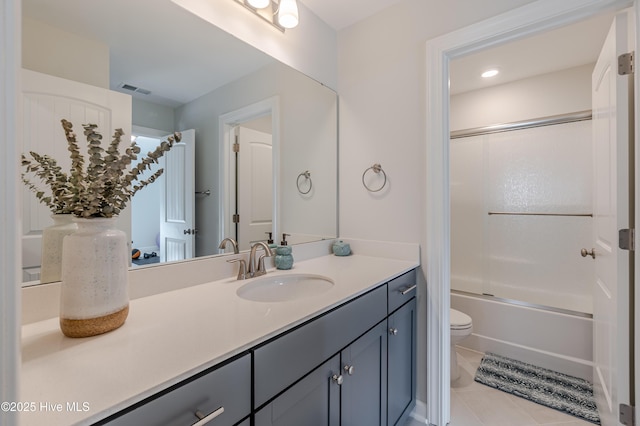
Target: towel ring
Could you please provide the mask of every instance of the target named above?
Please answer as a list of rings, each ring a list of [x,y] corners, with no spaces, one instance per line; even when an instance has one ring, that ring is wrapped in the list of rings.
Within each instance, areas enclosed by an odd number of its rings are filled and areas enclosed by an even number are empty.
[[[377,163],[370,167],[365,170],[362,176],[362,182],[366,189],[371,192],[378,192],[382,190],[385,186],[387,182],[387,176],[386,174],[379,163]],[[384,181],[380,187],[376,189],[373,189],[368,186],[365,181],[365,178],[366,174],[371,170],[377,174],[382,173],[383,177],[384,177]]]
[[[296,182],[298,190],[301,194],[305,195],[309,193],[311,191],[312,187],[312,181],[310,177],[310,173],[308,170],[304,172],[299,174]],[[305,191],[304,192],[301,188],[300,180],[301,176],[306,178],[304,179],[309,181],[309,188]]]

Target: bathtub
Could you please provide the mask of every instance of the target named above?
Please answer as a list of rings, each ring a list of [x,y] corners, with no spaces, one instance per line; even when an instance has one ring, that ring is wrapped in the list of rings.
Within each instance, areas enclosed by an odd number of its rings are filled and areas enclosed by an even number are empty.
[[[572,311],[552,308],[456,290],[451,290],[451,307],[469,315],[473,321],[473,333],[459,345],[480,352],[492,352],[593,382],[592,332],[593,322],[591,315]]]

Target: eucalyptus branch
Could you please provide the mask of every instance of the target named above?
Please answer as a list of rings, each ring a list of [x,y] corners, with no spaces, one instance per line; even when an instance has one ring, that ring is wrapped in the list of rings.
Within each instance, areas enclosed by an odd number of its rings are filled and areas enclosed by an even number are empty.
[[[85,158],[78,144],[72,123],[64,119],[60,121],[64,130],[72,165],[68,174],[64,173],[53,158],[33,152],[29,153],[35,162],[22,155],[22,166],[26,169],[22,177],[25,184],[35,195],[38,200],[44,203],[55,213],[71,213],[79,217],[113,217],[121,212],[135,193],[153,182],[163,173],[162,169],[156,171],[148,179],[140,180],[140,174],[152,167],[176,142],[181,140],[181,133],[175,133],[131,168],[132,163],[137,161],[140,149],[134,141],[122,153],[120,147],[124,133],[121,129],[116,129],[110,142],[105,150],[102,146],[102,137],[95,124],[83,124],[84,135],[87,140],[87,165],[85,169]],[[50,189],[51,195],[40,189],[24,175],[31,172]]]

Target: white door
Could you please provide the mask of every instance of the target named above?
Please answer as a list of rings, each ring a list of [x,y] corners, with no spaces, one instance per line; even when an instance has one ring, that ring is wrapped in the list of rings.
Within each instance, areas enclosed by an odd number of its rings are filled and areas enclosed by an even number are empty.
[[[603,426],[618,425],[618,404],[630,402],[630,351],[631,347],[629,293],[631,279],[629,269],[632,252],[618,249],[618,230],[629,227],[630,208],[629,161],[630,132],[628,126],[634,122],[629,115],[630,77],[618,75],[618,55],[635,50],[629,34],[633,34],[631,13],[623,12],[616,16],[593,72],[592,82],[594,157],[594,239],[596,276],[593,289],[594,303],[594,391]]]
[[[238,130],[238,142],[240,149],[238,156],[237,184],[236,189],[238,221],[236,239],[240,250],[248,249],[253,242],[267,240],[267,232],[272,232],[272,197],[273,193],[272,138],[270,134],[240,126]]]
[[[34,151],[40,154],[54,157],[63,170],[69,170],[70,162],[67,142],[60,122],[63,118],[72,122],[80,143],[84,141],[82,134],[82,124],[95,123],[105,139],[109,140],[116,128],[122,128],[127,137],[131,135],[132,102],[129,95],[90,85],[24,69],[22,73],[23,140],[22,153]],[[24,280],[38,279],[41,254],[41,240],[42,230],[53,223],[49,209],[38,201],[26,188],[23,197],[22,239],[23,257],[23,274]],[[131,236],[131,226],[130,209],[128,206],[118,217],[117,227]]]
[[[161,198],[160,219],[160,262],[189,259],[195,256],[195,180],[195,129],[183,131],[181,142],[174,144],[170,151],[166,152],[162,158],[161,163],[164,171],[160,179],[163,187]]]

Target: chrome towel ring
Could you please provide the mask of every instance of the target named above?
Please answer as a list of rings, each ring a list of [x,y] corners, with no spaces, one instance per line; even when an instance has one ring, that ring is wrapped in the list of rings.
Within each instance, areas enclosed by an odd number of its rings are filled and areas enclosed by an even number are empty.
[[[296,184],[299,192],[304,195],[308,194],[311,191],[312,187],[312,181],[310,175],[310,173],[307,169],[307,171],[300,173],[297,178]],[[308,181],[309,188],[304,192],[301,188],[301,183],[300,178],[303,177],[306,179],[302,183]]]
[[[379,163],[377,163],[370,167],[365,170],[362,176],[362,182],[364,186],[368,191],[373,192],[378,192],[382,190],[385,186],[387,182],[387,176],[382,167]],[[365,177],[370,170],[377,174],[382,173],[384,180],[382,184],[379,188],[375,189],[370,188],[366,183],[365,181]]]

